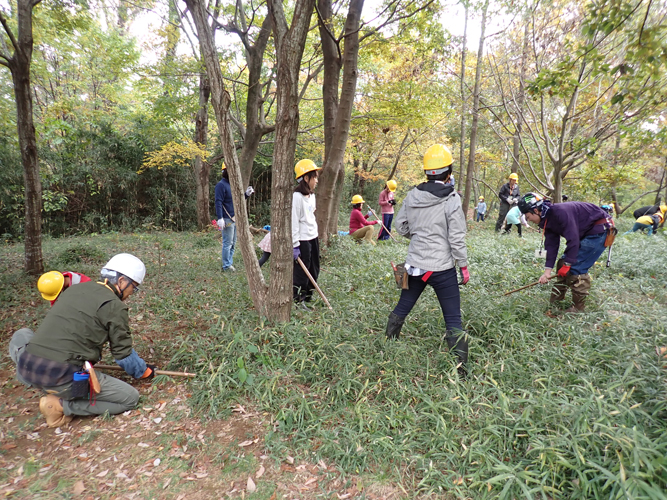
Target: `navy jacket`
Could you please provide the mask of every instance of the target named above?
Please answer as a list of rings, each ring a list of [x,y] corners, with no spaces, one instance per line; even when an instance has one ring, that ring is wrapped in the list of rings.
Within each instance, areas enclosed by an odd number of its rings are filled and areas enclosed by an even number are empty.
[[[544,229],[545,247],[547,254],[545,267],[553,269],[558,253],[561,235],[566,239],[566,248],[563,257],[566,263],[571,264],[576,263],[580,247],[580,243],[585,237],[602,233],[607,230],[608,224],[595,224],[601,220],[606,220],[609,216],[603,209],[594,204],[586,202],[571,202],[556,204],[545,203],[547,208],[543,209],[540,227]]]
[[[228,180],[223,178],[217,184],[215,188],[215,208],[217,219],[234,217],[235,214],[234,209],[230,184]]]

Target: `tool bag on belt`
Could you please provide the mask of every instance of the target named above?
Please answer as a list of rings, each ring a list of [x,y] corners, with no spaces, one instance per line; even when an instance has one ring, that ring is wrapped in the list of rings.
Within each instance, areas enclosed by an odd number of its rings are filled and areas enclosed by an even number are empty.
[[[595,222],[595,225],[604,224],[607,229],[607,234],[604,246],[607,247],[611,247],[615,240],[615,238],[618,233],[617,229],[612,218],[604,218]]]
[[[408,276],[407,272],[405,268],[405,263],[401,263],[397,265],[391,262],[397,287],[400,289],[405,289],[405,290],[409,289],[408,282]]]

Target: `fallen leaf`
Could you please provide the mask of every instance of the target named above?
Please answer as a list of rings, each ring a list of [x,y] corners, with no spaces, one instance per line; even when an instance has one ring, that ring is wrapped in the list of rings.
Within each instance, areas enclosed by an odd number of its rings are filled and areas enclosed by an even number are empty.
[[[154,421],[157,425],[158,424],[162,421],[162,418],[160,417],[157,418],[155,418]]]
[[[109,470],[107,469],[97,474],[96,477],[102,478],[103,477],[104,477],[108,474]]]
[[[247,491],[250,493],[252,493],[256,491],[256,486],[254,482],[250,476],[249,475],[247,482]]]
[[[159,459],[158,457],[153,463],[154,466],[156,467],[160,465],[161,461],[160,457]]]
[[[312,478],[307,481],[306,480],[305,486],[308,486],[317,481],[317,478]]]
[[[264,466],[260,466],[260,467],[256,474],[256,478],[259,479],[264,474],[265,470]]]
[[[148,444],[141,442],[136,445],[139,447],[144,448],[149,447],[149,444]]]
[[[294,458],[290,456],[288,456],[287,455],[286,460],[289,464],[294,464]]]
[[[252,440],[248,440],[243,442],[242,442],[237,445],[240,447],[245,447],[249,446],[253,444],[253,442]]]
[[[72,491],[73,495],[81,495],[85,489],[84,482],[80,480],[75,483]]]

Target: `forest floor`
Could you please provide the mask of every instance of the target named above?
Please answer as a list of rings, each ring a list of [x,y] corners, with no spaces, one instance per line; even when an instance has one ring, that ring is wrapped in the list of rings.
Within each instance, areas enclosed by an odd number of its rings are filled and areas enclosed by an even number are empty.
[[[260,321],[252,309],[240,255],[235,256],[237,273],[220,272],[219,232],[92,235],[43,241],[47,269],[79,271],[95,278],[104,262],[114,253],[131,252],[143,259],[149,271],[141,292],[128,301],[135,346],[140,355],[164,369],[195,371],[199,375],[193,382],[160,376],[152,383],[132,382],[142,395],[137,409],[116,417],[78,418],[61,429],[48,429],[38,409],[39,392],[16,383],[6,347],[13,332],[20,327],[36,328],[50,307],[39,296],[33,282],[22,273],[22,245],[0,246],[0,462],[0,495],[12,498],[259,498],[396,498],[413,497],[466,498],[607,498],[623,492],[634,498],[663,498],[667,486],[666,381],[664,365],[655,348],[667,345],[666,235],[618,237],[611,269],[601,259],[592,272],[594,283],[587,314],[568,316],[548,307],[548,287],[537,287],[505,297],[502,293],[537,279],[544,263],[534,255],[541,236],[530,230],[523,237],[495,235],[489,222],[471,225],[468,240],[471,282],[461,289],[464,324],[471,337],[471,377],[463,382],[442,338],[445,328],[435,295],[428,289],[407,320],[400,342],[387,344],[383,338],[387,315],[399,298],[388,261],[403,262],[408,243],[383,242],[372,248],[340,238],[324,253],[319,281],[335,310],[331,312],[317,299],[312,313],[294,309],[291,322],[275,326]],[[107,351],[102,362],[113,363]]]

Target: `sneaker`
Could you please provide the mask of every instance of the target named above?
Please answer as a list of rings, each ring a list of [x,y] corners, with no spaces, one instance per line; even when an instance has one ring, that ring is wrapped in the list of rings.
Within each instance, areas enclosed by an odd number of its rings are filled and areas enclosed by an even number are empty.
[[[303,310],[308,312],[312,312],[312,309],[303,301],[301,301],[297,303],[297,307],[298,307]]]
[[[59,398],[53,395],[48,395],[41,398],[39,406],[40,412],[45,416],[48,427],[53,428],[60,427],[70,422],[74,417],[64,415],[63,408]]]
[[[223,271],[235,272],[236,270],[236,268],[232,265],[227,268],[223,268]]]

